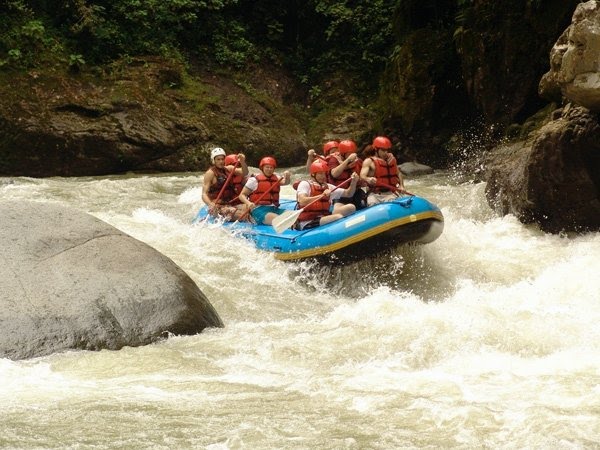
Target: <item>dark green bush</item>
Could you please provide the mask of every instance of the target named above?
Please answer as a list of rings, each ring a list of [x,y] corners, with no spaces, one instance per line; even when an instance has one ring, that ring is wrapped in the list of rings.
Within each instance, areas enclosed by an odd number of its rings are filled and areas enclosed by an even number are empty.
[[[192,55],[196,58],[235,68],[266,58],[290,68],[311,87],[313,93],[319,92],[318,84],[335,73],[342,73],[373,88],[388,59],[393,42],[391,17],[401,1],[384,0],[132,0],[7,0],[7,14],[0,16],[0,64],[4,66],[27,67],[54,59],[73,69],[108,63],[124,56],[152,55]]]

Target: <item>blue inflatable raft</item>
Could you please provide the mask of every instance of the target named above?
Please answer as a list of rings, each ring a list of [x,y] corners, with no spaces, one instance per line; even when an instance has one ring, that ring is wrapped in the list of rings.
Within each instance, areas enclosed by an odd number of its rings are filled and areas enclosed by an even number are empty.
[[[256,225],[246,222],[224,222],[223,225],[243,237],[252,241],[258,249],[273,252],[277,259],[289,261],[318,257],[330,257],[335,255],[336,260],[357,260],[401,244],[412,243],[430,243],[439,237],[443,230],[444,218],[439,208],[425,199],[417,196],[407,196],[359,210],[349,216],[322,226],[300,231],[288,229],[279,234],[269,225]],[[282,200],[280,208],[293,210],[297,204],[294,200]],[[195,222],[206,219],[208,209],[204,206],[195,218]]]

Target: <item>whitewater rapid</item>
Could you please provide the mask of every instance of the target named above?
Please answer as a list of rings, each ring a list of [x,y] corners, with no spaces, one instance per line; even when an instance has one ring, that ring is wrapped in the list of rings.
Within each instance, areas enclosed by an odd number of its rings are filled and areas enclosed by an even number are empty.
[[[509,216],[499,218],[486,204],[483,183],[460,181],[447,172],[407,180],[407,189],[440,205],[446,220],[442,237],[427,246],[398,248],[373,259],[342,267],[278,261],[215,225],[190,223],[201,205],[201,174],[134,175],[98,178],[0,179],[1,198],[61,203],[90,213],[168,255],[193,278],[223,319],[225,327],[186,337],[174,337],[150,346],[98,352],[73,351],[25,361],[0,360],[0,448],[111,449],[115,448],[300,449],[480,448],[593,449],[600,446],[600,233],[548,235]],[[291,197],[291,187],[282,192]]]

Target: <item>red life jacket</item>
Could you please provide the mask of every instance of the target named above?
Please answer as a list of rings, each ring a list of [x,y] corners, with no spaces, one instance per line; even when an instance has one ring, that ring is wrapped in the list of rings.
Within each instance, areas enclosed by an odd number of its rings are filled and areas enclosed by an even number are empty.
[[[232,178],[231,182],[237,195],[239,195],[241,192],[246,181],[244,176],[240,174],[235,174]]]
[[[298,218],[299,221],[304,221],[313,220],[330,214],[330,199],[327,197],[323,197],[303,209]],[[330,187],[326,184],[322,185],[316,181],[308,180],[311,189],[309,197],[320,195]]]
[[[239,200],[239,196],[244,186],[246,181],[246,177],[241,174],[235,174],[230,181],[233,187],[235,193],[235,197],[229,202],[232,205],[237,205],[243,203]]]
[[[279,206],[279,199],[280,185],[278,182],[279,178],[274,174],[269,177],[267,177],[262,173],[253,176],[258,180],[258,188],[250,194],[249,199],[252,203],[259,205],[271,205]],[[262,199],[258,200],[266,191],[270,191]],[[276,184],[272,189],[271,188],[272,184]]]
[[[216,177],[216,183],[212,184],[208,189],[207,195],[211,200],[215,200],[220,192],[228,177],[229,173],[226,168],[220,169],[214,166],[213,166],[208,170],[212,170]],[[236,195],[235,190],[233,185],[230,180],[230,182],[225,189],[219,200],[219,204],[224,204],[229,202],[234,199]]]
[[[398,172],[398,167],[395,158],[391,158],[391,162],[387,162],[380,158],[373,157],[372,159],[375,165],[375,171],[374,175],[377,179],[377,185],[369,190],[376,193],[385,192],[389,192],[392,190],[390,186],[395,188],[399,181]],[[383,186],[384,184],[388,186]]]
[[[362,160],[359,158],[357,158],[353,167],[346,168],[337,178],[334,178],[331,173],[332,170],[338,166],[344,161],[344,157],[340,153],[335,153],[329,157],[327,161],[330,170],[327,175],[328,175],[328,182],[332,184],[336,184],[347,179],[351,177],[352,173],[356,173],[360,175],[360,173],[362,166]]]

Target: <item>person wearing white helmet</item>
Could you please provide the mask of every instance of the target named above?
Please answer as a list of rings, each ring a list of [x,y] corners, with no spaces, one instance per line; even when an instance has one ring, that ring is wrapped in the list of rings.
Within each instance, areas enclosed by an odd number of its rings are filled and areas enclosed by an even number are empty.
[[[224,149],[220,147],[216,147],[211,150],[211,160],[214,164],[214,158],[218,156],[226,156],[226,153]]]
[[[236,176],[246,177],[248,174],[248,169],[244,153],[237,153],[237,163],[226,165],[225,161],[226,153],[224,149],[220,147],[212,148],[211,155],[211,166],[204,174],[203,182],[202,199],[209,209],[209,213],[215,217],[221,217],[228,221],[234,221],[239,219],[243,214],[243,209],[242,205],[232,205],[237,196],[232,178]]]

